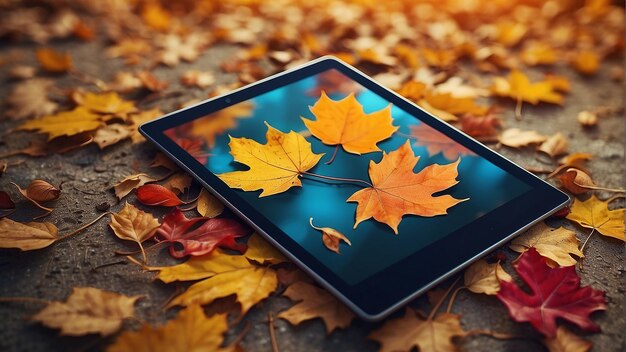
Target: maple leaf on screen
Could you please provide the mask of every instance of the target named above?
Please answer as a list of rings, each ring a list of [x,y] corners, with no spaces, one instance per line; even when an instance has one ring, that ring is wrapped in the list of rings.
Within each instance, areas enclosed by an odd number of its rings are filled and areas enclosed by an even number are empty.
[[[500,281],[500,290],[497,296],[506,306],[512,319],[518,322],[529,322],[536,330],[549,337],[555,336],[557,329],[556,319],[560,318],[575,324],[585,331],[596,332],[600,331],[600,327],[590,320],[589,315],[595,311],[606,309],[604,292],[594,289],[589,286],[580,287],[580,278],[576,273],[574,266],[550,268],[545,258],[541,256],[536,249],[532,248],[522,255],[515,268],[522,279],[530,289],[530,294],[524,291],[513,282]]]

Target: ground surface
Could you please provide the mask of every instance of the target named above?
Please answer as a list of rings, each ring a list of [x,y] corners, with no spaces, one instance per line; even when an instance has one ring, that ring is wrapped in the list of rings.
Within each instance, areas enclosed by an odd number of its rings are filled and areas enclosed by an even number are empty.
[[[122,263],[101,267],[122,260],[112,254],[116,250],[130,250],[135,248],[113,238],[104,219],[81,234],[42,250],[22,253],[16,250],[0,250],[0,296],[21,296],[64,300],[74,286],[96,287],[130,295],[147,295],[137,305],[141,318],[151,322],[163,321],[174,313],[162,314],[157,307],[174,292],[173,288],[152,280],[154,274],[145,272],[135,265]],[[144,169],[157,151],[148,144],[132,145],[127,141],[100,151],[93,145],[70,153],[42,158],[17,157],[10,160],[24,160],[20,165],[12,166],[0,179],[0,189],[7,191],[17,200],[17,194],[10,181],[25,186],[33,179],[42,178],[56,184],[63,182],[63,195],[55,205],[55,211],[45,220],[57,224],[61,232],[75,228],[98,215],[97,205],[107,201],[115,211],[121,208],[111,189],[112,185],[128,175]],[[610,82],[606,68],[592,78],[583,78],[567,69],[561,72],[570,78],[573,88],[564,107],[524,107],[524,120],[517,124],[520,128],[537,130],[545,134],[561,131],[570,139],[570,151],[593,153],[595,157],[590,164],[596,183],[613,188],[624,187],[624,117],[619,115],[604,118],[597,128],[586,130],[573,121],[572,116],[583,110],[601,106],[623,106],[624,87],[621,83]],[[624,267],[624,244],[594,235],[588,245],[581,278],[584,284],[607,292],[608,311],[594,314],[593,318],[603,329],[603,333],[583,336],[593,342],[596,351],[623,351],[626,326]],[[452,311],[462,314],[462,324],[477,329],[491,329],[526,337],[522,339],[502,341],[487,337],[475,337],[464,340],[462,349],[472,351],[520,351],[541,350],[540,336],[527,325],[512,322],[502,304],[492,297],[477,295],[462,290]],[[41,307],[33,303],[0,304],[0,351],[42,351],[99,350],[112,340],[92,335],[78,338],[58,336],[57,332],[27,320]],[[374,351],[378,345],[365,339],[371,329],[380,325],[356,320],[350,328],[326,336],[322,322],[313,320],[294,327],[282,320],[276,320],[277,339],[282,351]],[[251,328],[241,344],[249,351],[271,351],[267,320],[267,312],[277,312],[290,306],[290,302],[284,297],[272,297],[252,310],[238,327],[250,324]],[[56,48],[71,51],[79,71],[99,77],[111,77],[122,64],[101,56],[103,43],[96,41],[91,43],[62,43]],[[232,47],[221,45],[210,48],[194,64],[181,64],[175,69],[155,69],[156,76],[177,84],[180,72],[191,67],[216,72],[218,82],[234,81],[233,77],[219,72],[218,65],[234,51]],[[16,123],[0,119],[0,153],[28,144],[27,133],[9,133]],[[545,167],[532,151],[520,151],[503,148],[499,152],[526,167]],[[174,110],[178,103],[206,96],[204,90],[180,88],[183,96],[160,101],[159,106],[165,111]],[[25,63],[35,63],[31,45],[12,45],[0,48],[1,53],[10,50],[25,51]],[[0,73],[0,100],[4,100],[10,89],[4,67]],[[14,218],[28,222],[35,208],[20,203],[21,209]],[[550,221],[576,231],[580,240],[586,237],[585,231],[564,220]],[[427,310],[426,297],[421,297],[410,305]],[[155,254],[161,263],[171,262],[164,251]],[[72,87],[72,78],[62,78],[60,86]],[[507,114],[512,114],[513,106],[504,104],[508,109]],[[507,271],[514,272],[508,262]]]

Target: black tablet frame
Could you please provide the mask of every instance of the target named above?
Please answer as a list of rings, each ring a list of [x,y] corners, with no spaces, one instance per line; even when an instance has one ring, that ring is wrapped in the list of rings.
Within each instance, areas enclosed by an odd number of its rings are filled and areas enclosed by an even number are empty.
[[[396,93],[384,87],[353,67],[332,56],[325,56],[299,67],[272,76],[229,93],[171,113],[142,125],[139,129],[142,134],[222,201],[260,234],[364,319],[371,321],[380,320],[427,290],[454,274],[531,226],[570,203],[569,196],[443,121],[430,114]],[[242,198],[217,177],[165,135],[164,131],[275,89],[330,69],[335,69],[407,112],[417,117],[424,123],[436,129],[529,185],[531,190],[480,218],[378,273],[353,286],[347,284]]]

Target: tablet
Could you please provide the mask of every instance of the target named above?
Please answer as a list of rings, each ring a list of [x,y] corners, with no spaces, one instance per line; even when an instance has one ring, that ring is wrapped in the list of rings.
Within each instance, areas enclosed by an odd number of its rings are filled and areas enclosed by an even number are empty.
[[[364,319],[372,321],[381,319],[540,220],[568,204],[568,196],[500,155],[336,58],[323,57],[305,65],[270,77],[227,94],[169,114],[141,126],[139,131],[283,253]]]

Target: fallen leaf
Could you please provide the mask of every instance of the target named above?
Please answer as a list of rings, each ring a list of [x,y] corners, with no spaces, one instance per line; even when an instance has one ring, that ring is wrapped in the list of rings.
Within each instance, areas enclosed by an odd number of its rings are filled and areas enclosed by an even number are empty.
[[[130,175],[126,177],[121,181],[114,185],[114,189],[116,197],[120,200],[127,195],[133,190],[144,185],[144,184],[157,181],[158,180],[144,173],[139,173],[141,174]]]
[[[582,111],[577,114],[577,119],[580,124],[585,127],[589,127],[596,126],[598,122],[598,117],[596,113],[589,111]]]
[[[40,202],[30,197],[27,190],[22,188],[18,185],[12,182],[11,183],[20,193],[20,194],[34,205],[44,211],[47,212],[39,216],[35,217],[35,219],[47,216],[48,215],[55,209],[47,207],[46,207],[40,204]]]
[[[165,325],[153,327],[146,324],[142,325],[138,331],[127,331],[121,334],[114,343],[107,348],[107,352],[177,352],[200,351],[225,352],[234,352],[238,350],[237,344],[223,347],[224,336],[228,330],[227,314],[217,314],[207,317],[202,307],[195,304],[179,312],[177,316]]]
[[[405,82],[397,92],[397,93],[410,100],[414,102],[417,102],[422,99],[425,94],[427,89],[425,84],[421,82],[414,80],[410,80]]]
[[[181,258],[188,255],[197,256],[203,255],[209,253],[219,246],[224,248],[233,249],[242,252],[246,249],[245,245],[237,244],[236,239],[250,233],[249,229],[244,226],[238,221],[232,219],[222,218],[211,218],[199,217],[190,219],[186,218],[181,209],[175,208],[163,218],[163,222],[156,233],[156,240],[170,243],[169,251],[172,256],[176,258]],[[199,222],[203,222],[196,228],[191,231],[191,228]],[[183,249],[178,249],[175,244],[181,245]]]
[[[439,315],[433,319],[424,319],[418,316],[411,308],[407,308],[403,317],[387,320],[382,327],[369,334],[368,338],[381,344],[380,352],[408,351],[418,347],[420,352],[458,351],[458,347],[453,344],[453,339],[462,337],[467,334],[462,328],[460,322],[460,316],[455,314],[445,313]]]
[[[239,263],[241,256],[231,255],[226,255],[218,249],[206,255],[202,256],[191,257],[184,262],[173,266],[157,267],[144,267],[144,269],[151,271],[158,271],[156,278],[165,283],[170,283],[178,281],[195,281],[205,279],[215,275],[220,272],[221,268],[235,265],[232,263]]]
[[[132,205],[126,202],[124,207],[117,213],[111,214],[111,220],[109,224],[110,227],[118,238],[125,240],[134,241],[138,244],[144,256],[144,262],[146,261],[145,254],[142,244],[145,241],[154,236],[155,232],[160,225],[159,221],[151,214],[144,212]]]
[[[538,151],[543,152],[552,157],[555,157],[566,153],[569,143],[567,139],[559,132],[558,132],[553,135],[549,137],[538,147]]]
[[[347,153],[360,154],[379,151],[378,143],[390,137],[399,128],[392,125],[391,104],[385,108],[365,115],[362,105],[358,102],[353,93],[341,100],[335,101],[331,99],[322,91],[320,98],[310,109],[316,120],[302,119],[306,127],[311,131],[312,135],[318,138],[325,144],[333,146],[340,144]]]
[[[562,105],[564,97],[556,92],[554,87],[550,82],[546,81],[531,83],[527,76],[521,72],[513,69],[506,78],[498,77],[494,78],[493,84],[491,89],[494,94],[499,96],[508,97],[520,102],[527,102],[535,105],[540,102],[544,102]]]
[[[44,133],[48,135],[48,140],[63,136],[72,136],[84,132],[96,130],[103,125],[99,115],[91,113],[90,111],[82,107],[76,107],[74,110],[66,111],[32,120],[27,121],[19,126],[17,130],[33,130],[40,133]]]
[[[562,227],[558,228],[551,228],[542,222],[514,239],[509,246],[512,250],[522,254],[531,248],[535,248],[542,256],[551,260],[560,266],[568,266],[575,265],[578,261],[571,256],[573,255],[579,258],[584,258],[584,254],[578,249],[579,241],[574,232],[566,229]]]
[[[532,144],[536,144],[544,142],[548,138],[535,131],[527,131],[521,130],[517,128],[510,128],[504,131],[503,131],[499,139],[499,142],[504,145],[513,148],[518,148],[526,146]]]
[[[584,50],[575,54],[571,61],[571,66],[575,69],[580,73],[586,75],[591,75],[595,74],[598,70],[600,66],[600,58],[596,52],[588,50]]]
[[[6,104],[10,107],[5,111],[5,115],[15,120],[33,117],[39,117],[52,114],[57,110],[58,104],[49,99],[49,93],[53,85],[53,81],[46,79],[38,78],[34,78],[16,84],[14,89],[10,92],[6,99]]]
[[[169,83],[165,81],[159,80],[155,75],[148,71],[141,71],[136,74],[136,76],[139,80],[144,88],[151,92],[160,92],[164,90],[168,87]]]
[[[59,239],[57,227],[51,223],[47,222],[40,223],[36,222],[24,223],[20,223],[3,217],[0,221],[0,248],[18,248],[23,251],[39,249],[47,247]]]
[[[244,254],[246,258],[253,260],[261,264],[276,264],[289,261],[288,259],[272,245],[256,233],[254,232],[248,240],[247,245],[248,248]]]
[[[170,13],[165,9],[158,3],[149,2],[142,6],[141,13],[140,12],[141,17],[147,26],[159,31],[166,31],[170,28],[172,20]]]
[[[377,164],[370,160],[369,175],[372,182],[372,186],[356,192],[346,202],[357,202],[355,229],[359,223],[372,217],[376,220],[389,225],[398,235],[398,226],[403,216],[410,214],[427,217],[447,214],[447,209],[468,199],[456,199],[449,195],[444,195],[433,197],[433,194],[448,189],[459,182],[455,179],[458,175],[457,167],[461,159],[453,163],[445,165],[433,164],[426,167],[418,173],[412,172],[420,157],[415,156],[408,140],[407,142],[396,150],[389,153],[383,152],[382,160]]]
[[[44,70],[48,72],[57,73],[61,73],[66,72],[71,70],[73,66],[72,59],[70,55],[66,53],[61,53],[54,50],[50,48],[41,48],[36,50],[36,56],[39,63]]]
[[[593,345],[591,342],[583,339],[570,332],[566,327],[561,325],[557,329],[555,337],[548,337],[543,340],[544,345],[548,348],[549,352],[586,352],[590,351]]]
[[[215,274],[190,286],[184,293],[176,297],[169,303],[168,307],[179,305],[186,306],[193,304],[207,304],[218,298],[236,295],[237,299],[241,306],[242,314],[246,314],[251,307],[268,297],[276,289],[277,283],[276,271],[268,267],[253,265],[243,256],[232,256],[215,252],[207,265],[216,264],[212,268]]]
[[[62,191],[49,183],[43,180],[33,180],[26,189],[26,196],[38,202],[42,202],[54,200],[58,199]]]
[[[557,56],[557,52],[550,46],[547,43],[539,41],[534,41],[527,45],[521,53],[521,58],[523,62],[527,65],[531,66],[542,65],[550,65],[556,63],[558,59]]]
[[[129,126],[117,123],[114,123],[103,127],[98,129],[95,134],[93,141],[102,149],[115,144],[131,136],[131,131]]]
[[[423,106],[423,101],[427,102],[429,107],[436,109],[436,111],[444,111],[454,116],[453,119],[447,118],[443,120],[450,121],[456,121],[457,118],[465,114],[469,114],[475,116],[483,116],[488,112],[488,107],[479,105],[471,98],[458,98],[449,93],[427,93],[419,104]],[[427,111],[431,112],[428,108]]]
[[[131,114],[127,116],[127,120],[132,123],[132,128],[130,133],[130,137],[133,143],[137,143],[145,141],[145,138],[139,133],[138,129],[140,125],[144,123],[155,119],[159,117],[164,115],[162,111],[158,108],[152,109]]]
[[[215,83],[215,79],[214,75],[209,72],[203,72],[195,70],[191,70],[183,73],[181,77],[181,83],[186,86],[202,88],[207,88]]]
[[[473,264],[464,271],[464,286],[472,292],[480,294],[492,295],[496,295],[500,289],[500,281],[512,282],[513,280],[511,276],[503,269],[499,262],[497,263],[489,264],[486,260],[482,259]]]
[[[207,191],[203,188],[202,188],[198,197],[197,204],[197,210],[201,216],[212,218],[219,215],[223,212],[224,208],[224,204],[214,196]]]
[[[605,236],[613,237],[625,242],[625,228],[624,223],[625,209],[621,209],[609,210],[608,206],[608,202],[600,200],[593,194],[590,198],[585,201],[575,199],[571,207],[571,212],[567,215],[567,219],[574,221],[584,227],[593,229]]]
[[[166,180],[163,185],[166,188],[178,194],[183,193],[191,187],[192,179],[190,175],[183,171],[175,173]]]
[[[426,147],[429,157],[440,153],[448,160],[457,160],[460,156],[467,155],[474,155],[471,151],[442,133],[424,123],[421,123],[417,125],[410,126],[410,136],[415,139],[414,145],[419,146]]]
[[[569,192],[575,195],[583,194],[590,191],[590,190],[598,188],[589,175],[583,171],[574,168],[570,168],[556,176],[559,181],[562,187]]]
[[[313,225],[313,218],[310,218],[310,226],[314,229],[322,232],[322,241],[325,247],[329,250],[338,254],[340,254],[339,247],[341,240],[350,246],[351,246],[350,240],[343,234],[335,229],[328,227],[319,228]]]
[[[284,192],[294,186],[301,186],[300,176],[316,165],[324,154],[314,154],[311,149],[311,144],[304,139],[301,135],[293,131],[284,133],[265,123],[268,129],[266,134],[267,144],[262,144],[247,138],[237,138],[231,137],[229,145],[231,154],[235,161],[247,165],[251,169],[244,171],[237,171],[219,174],[219,178],[232,188],[239,188],[245,191],[255,191],[261,189],[260,197],[268,196]]]
[[[298,303],[286,310],[279,313],[277,316],[288,321],[293,325],[297,325],[304,321],[321,318],[325,325],[327,334],[331,334],[335,329],[348,327],[355,317],[351,311],[326,290],[305,282],[297,282],[287,288],[283,295]]]
[[[142,296],[127,296],[90,287],[74,287],[71,294],[65,302],[51,302],[31,319],[40,322],[47,327],[61,329],[61,335],[78,336],[96,333],[106,337],[120,330],[124,319],[135,318],[134,304]]]
[[[165,206],[170,207],[177,206],[183,204],[183,201],[179,199],[175,193],[168,189],[160,185],[156,184],[147,184],[139,187],[136,192],[138,200],[143,204],[150,206]]]
[[[72,96],[73,100],[79,105],[93,112],[101,114],[110,114],[115,116],[124,117],[129,113],[137,111],[133,102],[123,100],[116,92],[93,93],[89,92],[81,92],[77,91]]]
[[[548,178],[554,177],[560,173],[564,170],[570,168],[575,168],[583,171],[589,173],[588,169],[586,167],[586,163],[593,158],[593,155],[588,153],[572,153],[560,159],[558,163],[561,165],[548,175]]]
[[[183,37],[175,34],[168,34],[156,40],[156,41],[161,49],[156,55],[156,62],[164,64],[171,67],[178,65],[182,59],[182,61],[191,62],[197,59],[200,55],[201,51],[208,43],[209,38],[206,34],[200,33],[191,33]]]
[[[595,311],[606,309],[604,292],[594,289],[589,286],[580,287],[580,279],[576,273],[574,265],[565,267],[550,268],[545,259],[535,249],[531,248],[523,254],[515,266],[516,270],[522,279],[530,289],[530,293],[526,293],[514,283],[500,282],[501,288],[497,296],[508,309],[512,319],[518,322],[528,322],[538,331],[548,337],[555,337],[557,328],[555,319],[560,318],[568,321],[589,332],[597,332],[601,329],[589,319],[589,315]]]
[[[19,64],[21,65],[16,65],[10,68],[9,72],[8,70],[8,74],[11,78],[18,79],[30,79],[36,76],[36,72],[37,70],[34,66],[23,65]]]
[[[446,81],[435,86],[434,93],[445,96],[447,94],[454,98],[469,99],[474,99],[480,97],[485,97],[490,94],[489,90],[469,85],[463,82],[463,79],[460,77],[451,77]],[[472,109],[476,109],[473,106]]]

